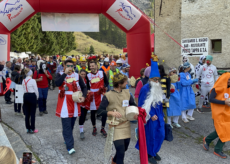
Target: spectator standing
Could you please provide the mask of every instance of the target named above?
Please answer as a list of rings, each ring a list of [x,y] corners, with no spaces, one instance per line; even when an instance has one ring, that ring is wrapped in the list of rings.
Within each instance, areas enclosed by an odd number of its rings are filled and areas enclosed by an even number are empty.
[[[11,78],[11,76],[12,72],[10,68],[11,68],[11,62],[9,61],[6,62],[6,68],[5,66],[2,72],[3,76],[3,88],[5,91],[6,85],[6,78],[9,78],[7,77]],[[5,98],[6,104],[12,104],[13,102],[11,100],[11,96],[10,98],[11,94],[11,92],[9,89],[5,94]]]
[[[48,79],[52,80],[52,77],[50,73],[46,69],[46,64],[44,62],[40,63],[40,65],[39,70],[35,71],[33,78],[37,83],[39,95],[38,103],[39,105],[40,116],[42,116],[44,114],[48,114],[46,107],[46,103],[48,94]]]
[[[20,66],[16,65],[13,72],[12,73],[11,80],[17,84],[22,84],[20,78]],[[14,107],[15,115],[22,115],[21,112],[21,108],[22,104],[20,103],[15,103],[15,98],[14,100]],[[14,96],[15,94],[15,88],[14,90]]]
[[[24,70],[26,75],[26,79],[24,79],[22,85],[23,85],[24,93],[24,110],[26,117],[25,116],[25,121],[27,132],[27,133],[34,134],[32,133],[37,133],[38,131],[39,130],[35,129],[35,118],[36,110],[37,98],[39,98],[38,89],[36,82],[33,78],[32,80],[33,72],[29,69],[27,68]]]
[[[16,66],[16,59],[14,57],[11,67],[12,72],[14,69],[15,64]]]
[[[30,68],[33,72],[34,74],[35,70],[37,70],[36,61],[35,59],[32,59],[31,64],[29,67],[29,70]]]
[[[24,64],[23,66],[22,59],[20,58],[18,58],[18,60],[16,64],[17,65],[19,65],[21,70],[24,69]]]
[[[27,58],[25,61],[24,68],[29,68],[29,60]]]
[[[66,57],[64,55],[62,58],[62,63],[61,61],[58,67],[57,66],[56,74],[60,73],[59,72],[64,70],[64,63],[66,59]]]
[[[50,84],[51,86],[52,84],[52,89],[54,90],[56,86],[55,83],[55,73],[57,69],[57,65],[55,61],[54,63],[52,56],[50,58],[49,56],[49,61],[47,63],[48,70],[52,77],[52,80],[49,80],[49,88],[51,88]]]

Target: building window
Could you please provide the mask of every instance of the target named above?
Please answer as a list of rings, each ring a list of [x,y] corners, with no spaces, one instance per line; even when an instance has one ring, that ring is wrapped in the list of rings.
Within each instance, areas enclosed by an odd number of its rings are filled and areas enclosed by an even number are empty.
[[[212,44],[212,53],[221,53],[222,51],[222,40],[220,39],[214,39],[216,40],[211,40]]]

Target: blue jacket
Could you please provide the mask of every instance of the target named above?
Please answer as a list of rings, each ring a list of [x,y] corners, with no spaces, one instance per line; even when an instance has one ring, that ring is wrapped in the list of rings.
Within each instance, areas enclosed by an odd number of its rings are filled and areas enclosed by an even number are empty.
[[[152,119],[150,118],[145,126],[146,139],[147,149],[147,153],[152,156],[156,156],[156,153],[158,153],[164,140],[165,136],[165,128],[164,115],[163,111],[162,102],[161,104],[157,104],[155,108],[153,107],[151,107],[150,113],[149,113],[151,117],[155,115],[158,117],[158,120],[154,121],[150,120]],[[138,102],[138,106],[141,107],[142,107],[147,97],[147,95],[150,90],[150,87],[148,82],[147,84],[143,86],[140,92]],[[139,151],[139,141],[137,141],[136,147]]]
[[[180,92],[179,94],[178,88],[179,90],[181,86],[180,82],[175,82],[177,83],[172,83],[170,84],[175,86],[175,92],[170,94],[169,105],[169,107],[167,109],[167,116],[171,117],[172,116],[180,116],[181,114],[181,105],[180,100],[181,102],[180,96]]]
[[[180,72],[180,76],[181,88],[179,92],[180,92],[181,101],[180,99],[182,111],[188,110],[191,109],[195,109],[196,107],[195,95],[193,89],[192,90],[192,85],[194,82],[195,81],[191,79],[191,75],[188,73],[186,73],[182,72],[181,74]]]

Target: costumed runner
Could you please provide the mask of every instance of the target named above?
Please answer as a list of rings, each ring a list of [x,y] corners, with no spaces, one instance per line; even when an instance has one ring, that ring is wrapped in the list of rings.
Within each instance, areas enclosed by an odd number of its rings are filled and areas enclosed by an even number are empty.
[[[149,82],[141,88],[138,101],[138,106],[144,108],[147,114],[146,119],[147,124],[145,125],[146,141],[147,145],[148,161],[152,164],[156,164],[158,163],[156,162],[161,160],[160,156],[157,154],[160,150],[162,144],[165,138],[165,126],[163,108],[162,101],[163,103],[163,91],[160,82],[160,74],[158,69],[158,65],[156,61],[151,60],[151,72],[149,78]],[[136,147],[139,151],[139,143],[140,141],[138,139],[136,146]]]
[[[112,134],[113,140],[110,142],[113,142],[116,150],[116,154],[112,160],[112,164],[124,164],[124,161],[125,151],[127,151],[130,141],[131,136],[131,132],[130,121],[127,120],[126,115],[126,109],[129,105],[136,106],[136,105],[132,96],[130,95],[129,90],[125,89],[126,88],[127,80],[127,76],[124,75],[120,73],[116,75],[115,74],[113,82],[114,89],[110,91],[105,94],[100,105],[98,109],[98,114],[102,116],[102,117],[107,116],[108,116],[108,120],[112,120],[112,117],[115,117],[117,122],[118,122],[117,126],[114,127],[114,134]],[[137,119],[137,115],[134,115],[135,119]],[[112,128],[112,125],[109,125],[109,128]],[[104,150],[108,152],[112,150]],[[108,144],[110,143],[105,143]]]
[[[211,104],[212,114],[212,118],[214,122],[215,131],[213,132],[203,139],[203,148],[207,151],[209,150],[209,146],[213,140],[214,140],[219,137],[219,139],[214,149],[214,154],[222,158],[228,158],[226,157],[228,156],[223,153],[223,147],[225,143],[226,142],[230,141],[230,97],[229,99],[230,91],[230,73],[224,73],[219,77],[211,91],[210,98],[209,100]]]
[[[109,81],[109,89],[107,90],[113,90],[113,79],[114,75],[118,74],[119,73],[119,69],[116,68],[117,65],[115,61],[112,61],[110,64],[110,69],[107,73],[107,77]]]
[[[206,64],[205,64],[202,66],[197,74],[197,78],[201,77],[201,94],[198,107],[197,112],[202,113],[203,113],[203,111],[202,106],[205,98],[209,93],[214,85],[215,82],[218,78],[217,68],[212,64],[213,57],[210,55],[209,54],[206,58]]]
[[[174,125],[176,128],[180,128],[181,127],[178,123],[179,117],[181,114],[181,107],[180,98],[180,94],[178,90],[180,89],[181,85],[178,81],[177,69],[175,68],[171,68],[169,71],[169,76],[171,80],[171,86],[170,93],[171,91],[169,102],[169,107],[167,109],[167,123],[173,128]],[[172,123],[173,120],[173,125]]]
[[[75,153],[74,146],[73,130],[76,119],[81,114],[80,103],[77,103],[73,101],[73,94],[78,91],[82,91],[83,95],[83,97],[79,97],[80,102],[84,102],[87,94],[87,90],[83,80],[82,79],[78,74],[73,71],[74,66],[72,60],[66,60],[65,62],[64,71],[59,72],[56,77],[55,83],[59,88],[58,101],[56,111],[56,116],[61,117],[62,122],[63,134],[63,135],[68,153],[71,154]]]
[[[196,87],[199,91],[198,90],[195,94],[195,98],[196,97],[201,95],[201,81],[202,77],[200,77],[202,76],[198,77],[198,73],[202,66],[205,64],[206,60],[206,56],[202,55],[201,57],[200,55],[199,63],[196,65],[195,70],[196,78],[199,78],[199,80],[197,84],[196,83]],[[204,102],[203,103],[203,107],[206,108],[208,104],[208,94],[205,98]]]
[[[92,135],[95,136],[97,135],[96,121],[95,117],[96,117],[97,110],[100,104],[104,94],[106,92],[108,84],[108,80],[106,74],[102,71],[98,70],[98,60],[96,56],[93,56],[88,58],[89,66],[91,72],[87,74],[87,85],[88,93],[86,101],[86,109],[91,111],[91,119],[93,127],[93,130]],[[101,133],[103,137],[107,137],[107,134],[104,128],[105,126],[107,117],[106,116],[102,116],[101,120],[102,124],[101,130],[100,133]]]
[[[183,65],[183,72],[180,73],[180,77],[181,87],[179,91],[180,93],[181,103],[182,117],[182,121],[186,123],[190,122],[188,120],[188,119],[191,121],[196,120],[192,117],[195,107],[196,109],[196,105],[195,96],[194,92],[192,88],[192,84],[198,82],[198,79],[192,79],[190,73],[189,75],[190,67],[190,63],[186,62]],[[187,115],[186,113],[187,110]]]

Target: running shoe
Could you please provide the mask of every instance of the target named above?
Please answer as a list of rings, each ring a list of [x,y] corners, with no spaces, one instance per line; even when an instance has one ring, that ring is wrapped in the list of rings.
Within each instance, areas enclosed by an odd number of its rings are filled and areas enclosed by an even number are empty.
[[[203,146],[204,150],[208,151],[209,149],[209,144],[207,144],[205,140],[206,138],[205,136],[203,139]]]
[[[103,127],[100,132],[105,139],[107,136],[107,134],[105,130],[104,129]]]
[[[171,124],[177,128],[181,128],[181,126],[177,123],[175,123]]]
[[[185,123],[186,123],[190,122],[186,119],[183,119],[181,120]]]
[[[187,119],[191,121],[192,121],[196,119],[191,116],[187,115]]]
[[[148,162],[152,164],[157,164],[157,162],[155,158],[153,157],[149,158],[148,157]]]
[[[228,158],[227,157],[227,155],[226,155],[222,152],[216,153],[218,152],[214,152],[215,155],[220,157],[224,159]]]
[[[160,161],[161,161],[161,158],[157,153],[155,157],[154,156],[155,160]]]
[[[75,153],[76,152],[74,148],[70,149],[72,150],[68,150],[68,153],[71,155]]]
[[[42,113],[47,114],[48,114],[48,111],[46,110]]]
[[[93,128],[93,130],[92,135],[95,136],[97,135],[97,128]]]
[[[80,139],[83,140],[85,139],[84,132],[81,132],[80,135]]]
[[[199,113],[204,113],[202,108],[198,108],[197,111]]]

